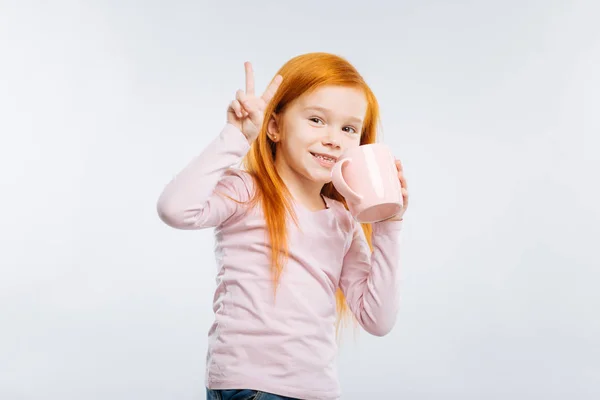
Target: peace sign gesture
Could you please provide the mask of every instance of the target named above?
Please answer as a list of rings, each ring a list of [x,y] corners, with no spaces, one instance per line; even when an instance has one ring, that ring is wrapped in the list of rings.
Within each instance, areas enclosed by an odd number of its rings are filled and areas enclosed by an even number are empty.
[[[257,137],[264,120],[264,111],[266,106],[275,94],[283,79],[281,75],[277,75],[268,86],[262,96],[258,97],[255,94],[253,69],[250,62],[244,62],[245,70],[246,85],[245,92],[239,89],[236,93],[236,99],[231,102],[227,110],[227,122],[235,126],[242,131],[251,144]]]

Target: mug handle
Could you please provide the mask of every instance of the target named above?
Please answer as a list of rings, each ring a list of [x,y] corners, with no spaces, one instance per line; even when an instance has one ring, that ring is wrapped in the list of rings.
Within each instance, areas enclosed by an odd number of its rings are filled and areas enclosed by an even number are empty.
[[[331,178],[334,185],[344,197],[350,200],[351,202],[356,203],[363,199],[363,197],[352,190],[346,182],[343,177],[342,168],[344,164],[352,160],[349,158],[345,158],[335,164],[332,170]]]

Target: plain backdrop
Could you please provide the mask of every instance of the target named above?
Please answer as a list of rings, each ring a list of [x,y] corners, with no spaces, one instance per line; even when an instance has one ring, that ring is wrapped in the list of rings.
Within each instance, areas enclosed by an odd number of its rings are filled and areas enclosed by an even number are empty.
[[[244,60],[254,63],[257,88],[262,90],[285,61],[304,52],[325,51],[345,56],[359,69],[378,97],[382,107],[383,139],[403,162],[411,196],[402,236],[401,277],[401,309],[395,329],[382,339],[349,329],[341,345],[339,360],[343,399],[597,399],[600,395],[600,188],[600,52],[599,3],[594,1],[355,1],[73,1],[37,2],[0,0],[0,207],[0,399],[7,400],[203,399],[207,333],[213,317],[211,306],[216,274],[212,231],[177,231],[162,224],[156,213],[156,201],[165,184],[213,139],[225,123],[225,108],[244,83]]]

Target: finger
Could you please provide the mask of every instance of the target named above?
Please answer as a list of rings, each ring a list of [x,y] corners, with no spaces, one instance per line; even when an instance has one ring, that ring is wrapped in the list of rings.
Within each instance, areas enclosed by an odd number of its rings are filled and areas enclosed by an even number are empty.
[[[250,62],[246,62],[244,63],[245,67],[246,87],[246,94],[250,96],[255,94],[254,93],[254,76],[252,66]]]
[[[242,106],[239,101],[235,100],[231,103],[232,107],[231,107],[235,112],[235,116],[236,114],[238,118],[243,118],[248,116],[248,113]]]
[[[402,171],[403,169],[402,162],[399,160],[395,160],[396,168],[397,166],[398,171]]]
[[[231,104],[231,108],[233,109],[235,113],[238,118],[242,118],[243,116],[242,107],[238,100],[233,100]]]
[[[236,100],[243,106],[246,101],[247,103],[248,97],[244,91],[242,90],[238,90],[236,93]]]
[[[405,177],[403,173],[401,171],[398,175],[398,177],[401,183],[401,185],[403,188],[407,188],[407,182]]]
[[[262,96],[262,100],[263,99],[265,103],[270,103],[268,102],[272,99],[283,80],[283,78],[281,75],[277,75],[271,82],[267,88]]]
[[[252,105],[250,100],[246,94],[242,90],[238,90],[238,92],[236,92],[236,100],[240,103],[242,110],[241,110],[244,117],[248,116],[251,110],[257,108]]]
[[[407,183],[405,178],[402,164],[400,160],[396,160],[395,162],[398,172],[398,176],[401,182],[401,186],[403,187],[407,187]]]

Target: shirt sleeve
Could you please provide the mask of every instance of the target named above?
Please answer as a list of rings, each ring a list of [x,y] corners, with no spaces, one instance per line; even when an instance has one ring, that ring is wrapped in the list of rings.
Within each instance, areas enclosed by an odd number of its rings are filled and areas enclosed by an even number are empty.
[[[383,336],[390,332],[395,324],[399,305],[399,268],[400,234],[402,227],[402,221],[385,221],[372,224],[373,228],[372,235],[373,252],[371,252],[361,225],[354,220],[353,237],[349,248],[344,258],[340,280],[340,287],[344,294],[348,305],[362,327],[368,332],[376,336]]]
[[[226,124],[218,136],[197,156],[165,186],[157,202],[157,212],[162,221],[173,228],[182,229],[200,229],[219,226],[242,211],[243,206],[233,200],[246,201],[249,197],[248,185],[246,185],[241,174],[235,172],[231,167],[239,163],[251,147],[241,131],[231,124]]]

